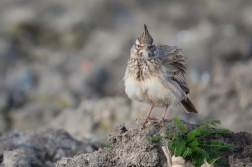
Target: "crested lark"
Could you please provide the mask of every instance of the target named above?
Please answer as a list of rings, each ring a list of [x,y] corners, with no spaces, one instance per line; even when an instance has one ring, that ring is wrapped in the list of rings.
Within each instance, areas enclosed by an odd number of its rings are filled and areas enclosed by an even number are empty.
[[[187,96],[190,91],[186,80],[184,76],[186,69],[184,65],[186,63],[185,58],[181,51],[177,46],[159,45],[153,45],[153,39],[149,33],[145,24],[144,26],[144,31],[136,40],[134,44],[131,49],[131,53],[130,58],[128,61],[127,67],[124,78],[125,82],[125,91],[129,98],[138,101],[147,103],[151,105],[151,107],[143,124],[144,124],[150,120],[152,120],[158,124],[162,123],[163,121],[169,106],[175,106],[180,103],[181,103],[183,107],[186,112],[193,112],[197,113],[196,109]],[[153,107],[157,106],[162,107],[166,107],[162,117],[160,120],[155,119],[150,117]]]

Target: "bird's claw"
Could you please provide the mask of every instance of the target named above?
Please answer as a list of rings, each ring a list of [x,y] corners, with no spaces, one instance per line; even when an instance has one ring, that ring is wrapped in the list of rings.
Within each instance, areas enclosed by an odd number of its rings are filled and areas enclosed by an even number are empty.
[[[161,120],[157,120],[157,124],[156,122],[155,125],[162,125],[164,122],[164,118],[159,119]]]
[[[159,119],[161,120],[155,118],[147,117],[142,123],[142,125],[144,125],[148,122],[150,121],[151,122],[155,124],[156,125],[162,125],[164,122],[164,118]]]
[[[145,117],[147,118],[142,122],[142,125],[144,125],[148,122],[150,121],[151,122],[156,123],[154,122],[158,121],[158,119],[149,117]]]

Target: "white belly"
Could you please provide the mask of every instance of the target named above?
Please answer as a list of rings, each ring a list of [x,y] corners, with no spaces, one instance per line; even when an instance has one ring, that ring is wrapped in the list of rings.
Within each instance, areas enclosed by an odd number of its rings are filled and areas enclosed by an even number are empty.
[[[139,81],[135,79],[132,77],[128,77],[125,81],[125,91],[129,98],[140,101],[148,103],[154,106],[161,106],[177,104],[177,103],[181,101],[179,99],[174,92],[176,89],[172,84],[170,85],[173,90],[168,89],[163,86],[160,81],[156,77],[152,77],[152,79],[147,79],[143,81]]]

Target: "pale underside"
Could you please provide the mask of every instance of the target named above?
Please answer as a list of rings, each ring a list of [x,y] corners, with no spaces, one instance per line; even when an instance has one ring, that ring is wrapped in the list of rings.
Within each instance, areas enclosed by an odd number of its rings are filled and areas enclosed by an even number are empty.
[[[160,81],[158,77],[154,76],[148,79],[141,81],[136,80],[134,77],[130,76],[125,80],[125,89],[126,93],[131,99],[150,104],[153,106],[163,107],[167,105],[174,105],[178,104],[181,100],[180,97],[180,93],[176,88],[175,86],[169,83],[167,83],[170,88],[171,89],[167,89]]]

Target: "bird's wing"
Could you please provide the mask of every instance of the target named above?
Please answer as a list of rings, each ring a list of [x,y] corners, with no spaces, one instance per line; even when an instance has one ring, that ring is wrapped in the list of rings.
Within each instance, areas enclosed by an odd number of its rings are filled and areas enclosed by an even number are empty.
[[[177,46],[159,45],[157,46],[159,53],[159,58],[163,63],[163,69],[164,77],[162,78],[168,78],[174,81],[184,90],[186,94],[190,93],[189,87],[184,75],[186,72],[186,67],[183,65],[187,63],[186,62],[184,55],[181,52],[181,48],[180,50]]]

